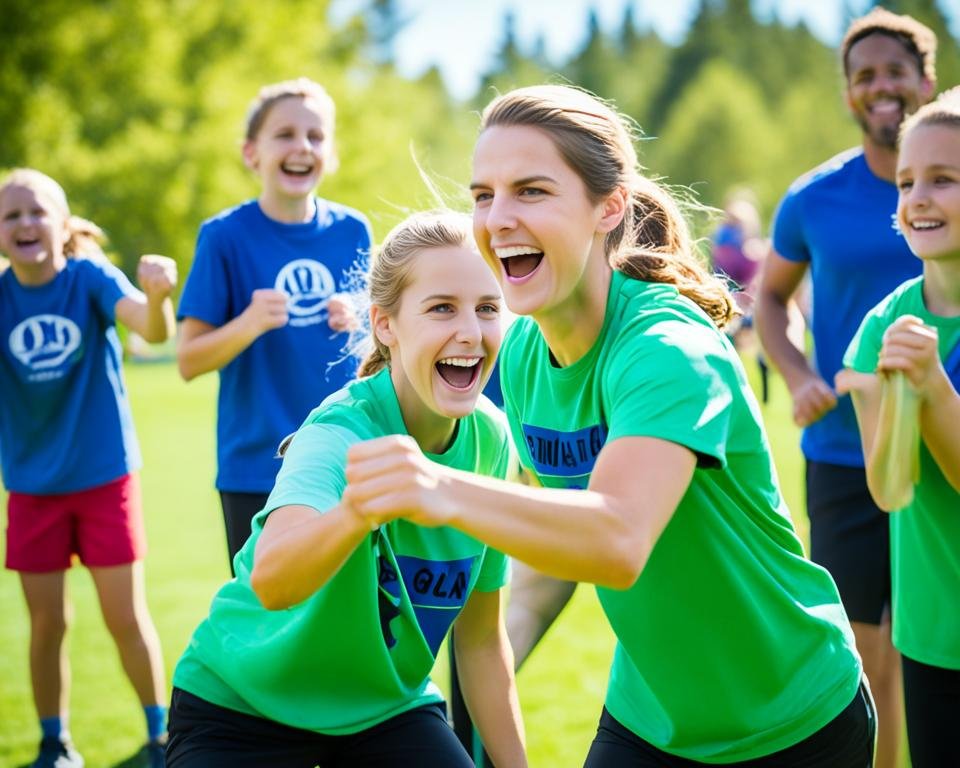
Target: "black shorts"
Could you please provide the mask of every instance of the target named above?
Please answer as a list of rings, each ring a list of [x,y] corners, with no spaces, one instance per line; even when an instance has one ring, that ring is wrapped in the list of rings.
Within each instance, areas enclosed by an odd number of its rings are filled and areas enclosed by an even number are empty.
[[[960,741],[957,734],[960,729],[960,669],[949,669],[932,666],[902,656],[902,667],[907,730],[912,768],[937,768],[960,765]]]
[[[873,756],[876,731],[876,715],[872,698],[862,682],[853,700],[842,712],[825,726],[797,744],[764,757],[723,765],[747,768],[782,768],[786,766],[804,766],[808,768],[870,768],[873,764]],[[596,735],[583,768],[691,768],[706,764],[667,753],[646,742],[613,718],[604,707]]]
[[[868,492],[865,469],[808,461],[806,469],[807,510],[810,524],[810,559],[828,569],[834,579],[850,621],[880,625],[891,606],[891,585],[889,515],[878,508]]]
[[[242,548],[251,534],[251,522],[253,518],[265,505],[270,494],[233,492],[220,491],[220,495],[226,535],[231,575],[235,575],[233,567],[234,557]]]
[[[429,704],[406,712],[358,733],[338,736],[325,735],[292,727],[218,706],[175,687],[169,712],[169,738],[166,754],[167,768],[264,768],[392,768],[433,768],[440,766],[455,768],[473,768],[473,763],[447,723],[443,704]]]

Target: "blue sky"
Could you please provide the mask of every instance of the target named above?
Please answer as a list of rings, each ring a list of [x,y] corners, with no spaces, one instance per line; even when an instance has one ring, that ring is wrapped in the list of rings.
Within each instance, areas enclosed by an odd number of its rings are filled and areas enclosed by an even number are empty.
[[[396,39],[395,54],[398,68],[405,76],[417,76],[434,63],[439,65],[447,86],[456,97],[465,98],[473,94],[483,73],[490,68],[502,38],[504,13],[511,7],[515,13],[517,37],[527,50],[542,32],[551,61],[563,61],[583,43],[586,33],[586,21],[590,8],[597,10],[602,27],[610,30],[622,19],[627,4],[633,6],[634,16],[640,25],[653,27],[665,40],[675,42],[681,39],[699,0],[398,0],[403,11],[411,20]],[[803,19],[817,36],[829,44],[837,44],[842,34],[844,0],[753,0],[754,9],[761,18],[771,18],[774,13],[787,24]],[[334,15],[358,6],[358,0],[334,0]],[[869,7],[870,0],[847,0],[856,13]],[[946,8],[957,0],[941,1],[941,7]],[[953,27],[956,34],[959,14],[954,14]]]

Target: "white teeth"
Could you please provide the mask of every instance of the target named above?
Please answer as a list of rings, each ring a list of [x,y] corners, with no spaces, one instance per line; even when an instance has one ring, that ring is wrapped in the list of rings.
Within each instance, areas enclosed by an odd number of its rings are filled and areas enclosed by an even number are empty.
[[[940,227],[942,222],[925,220],[923,221],[915,221],[911,222],[911,227],[914,229],[932,229]]]
[[[450,357],[439,360],[440,364],[450,365],[460,367],[473,367],[481,361],[476,358],[470,358]]]
[[[510,246],[512,247],[498,248],[494,249],[496,256],[501,259],[517,256],[528,255],[538,255],[543,252],[530,246]]]
[[[312,165],[288,164],[284,164],[283,167],[284,170],[296,173],[305,173],[311,171],[313,167]]]

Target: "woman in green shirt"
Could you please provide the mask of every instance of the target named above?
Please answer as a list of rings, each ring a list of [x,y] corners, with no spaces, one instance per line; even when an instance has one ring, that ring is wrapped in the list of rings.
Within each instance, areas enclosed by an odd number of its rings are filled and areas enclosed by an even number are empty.
[[[252,534],[238,556],[236,578],[221,588],[175,670],[167,755],[170,768],[233,766],[311,767],[385,765],[408,767],[473,766],[446,722],[441,694],[429,677],[440,643],[456,619],[455,643],[464,695],[489,753],[499,766],[525,766],[523,736],[513,674],[512,656],[503,626],[501,593],[508,577],[507,558],[471,536],[447,527],[424,528],[401,518],[373,526],[344,499],[346,451],[355,443],[386,435],[407,435],[439,466],[503,478],[513,463],[506,427],[496,407],[480,395],[500,347],[500,290],[473,245],[469,217],[447,213],[416,215],[394,228],[373,260],[370,277],[370,323],[375,348],[361,367],[361,377],[323,402],[284,446],[284,461],[265,508],[254,518]]]
[[[627,122],[608,105],[574,87],[542,86],[513,91],[494,100],[484,111],[473,168],[474,230],[480,250],[497,276],[510,311],[522,316],[507,333],[500,364],[506,411],[521,463],[542,488],[514,486],[438,467],[423,460],[412,440],[393,437],[352,446],[348,456],[346,499],[375,523],[401,516],[424,525],[445,525],[464,531],[554,577],[593,583],[618,641],[597,737],[587,758],[587,766],[798,765],[861,768],[870,764],[876,723],[847,619],[830,574],[805,558],[779,490],[758,408],[735,351],[720,329],[734,310],[729,292],[698,264],[679,206],[663,188],[641,175]]]

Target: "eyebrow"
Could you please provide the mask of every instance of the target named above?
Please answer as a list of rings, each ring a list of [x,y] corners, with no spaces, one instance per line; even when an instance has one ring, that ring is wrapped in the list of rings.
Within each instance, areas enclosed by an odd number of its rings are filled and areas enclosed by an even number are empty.
[[[450,294],[432,294],[421,299],[421,304],[433,301],[456,301],[461,297]],[[502,297],[497,294],[490,294],[479,297],[479,301],[483,302],[494,301],[500,301]]]
[[[516,187],[524,186],[533,183],[544,182],[557,183],[555,179],[546,175],[535,175],[519,179],[512,182],[511,186]],[[470,184],[470,189],[483,188],[489,187],[490,185],[475,181]]]

